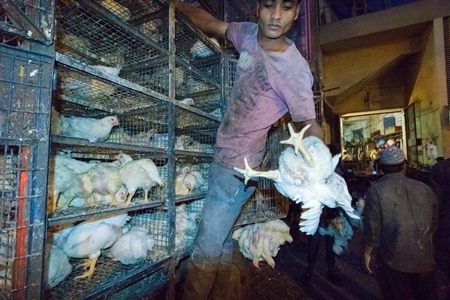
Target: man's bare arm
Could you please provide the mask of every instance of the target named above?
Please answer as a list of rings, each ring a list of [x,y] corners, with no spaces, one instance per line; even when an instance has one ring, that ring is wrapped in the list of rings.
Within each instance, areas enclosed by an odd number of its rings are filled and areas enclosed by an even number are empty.
[[[312,120],[308,120],[301,122],[294,122],[294,123],[296,130],[296,131],[300,131],[305,125],[310,124],[311,124],[311,126],[305,133],[305,137],[308,136],[312,135],[317,137],[323,140],[324,136],[323,135],[323,131],[320,125],[315,119],[310,119]]]
[[[175,8],[181,12],[195,27],[207,34],[212,34],[216,36],[225,38],[226,31],[228,23],[220,20],[216,18],[212,15],[206,11],[202,9],[183,2],[180,0],[174,0]]]

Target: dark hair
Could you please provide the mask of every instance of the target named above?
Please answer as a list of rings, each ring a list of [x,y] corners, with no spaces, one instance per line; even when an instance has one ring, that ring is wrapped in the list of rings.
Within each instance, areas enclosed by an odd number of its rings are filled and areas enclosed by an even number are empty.
[[[292,2],[296,2],[296,3],[298,6],[301,2],[301,0],[284,0],[287,2],[288,1]],[[264,0],[259,0],[259,4],[260,3]]]
[[[386,165],[380,164],[380,168],[382,171],[382,172],[386,174],[397,173],[401,172],[403,168],[403,166],[405,162],[402,162],[404,163],[393,165]]]

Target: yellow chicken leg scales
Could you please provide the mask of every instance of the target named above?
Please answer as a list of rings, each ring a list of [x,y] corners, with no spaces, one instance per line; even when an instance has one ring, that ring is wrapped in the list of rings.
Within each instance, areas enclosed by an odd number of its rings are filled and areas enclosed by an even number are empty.
[[[95,270],[96,263],[98,259],[98,257],[97,257],[90,259],[86,259],[86,262],[83,264],[87,270],[87,271],[83,273],[83,274],[76,277],[75,276],[75,280],[78,279],[86,278],[90,279],[92,276]]]

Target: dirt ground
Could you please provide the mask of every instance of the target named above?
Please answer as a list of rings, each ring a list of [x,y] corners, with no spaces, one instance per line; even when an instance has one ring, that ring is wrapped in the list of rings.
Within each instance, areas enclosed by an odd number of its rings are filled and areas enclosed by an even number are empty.
[[[307,244],[305,236],[301,234],[295,234],[293,243],[283,245],[275,259],[276,264],[275,269],[271,269],[267,264],[261,264],[261,269],[256,269],[250,263],[246,262],[248,272],[251,278],[248,283],[246,300],[297,299],[312,299],[316,300],[327,299],[356,299],[383,299],[377,280],[374,276],[366,274],[361,268],[362,238],[360,230],[355,230],[354,235],[349,244],[348,250],[336,259],[336,266],[342,282],[342,286],[337,286],[330,282],[326,276],[327,270],[325,260],[324,243],[322,244],[314,274],[309,284],[300,283],[300,277],[307,268],[306,255]],[[437,257],[437,273],[439,292],[439,299],[450,299],[450,284],[448,275],[444,272],[442,263]]]

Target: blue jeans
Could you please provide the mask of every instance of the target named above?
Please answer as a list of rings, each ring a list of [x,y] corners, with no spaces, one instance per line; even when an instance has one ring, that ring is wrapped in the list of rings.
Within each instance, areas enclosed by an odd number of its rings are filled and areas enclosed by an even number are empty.
[[[257,182],[251,180],[245,186],[243,175],[234,170],[223,167],[212,162],[209,173],[209,189],[203,206],[202,217],[194,243],[193,248],[188,264],[188,273],[184,290],[183,299],[189,300],[216,299],[227,299],[230,283],[230,274],[232,263],[233,247],[232,232],[233,226],[240,213],[242,206],[256,189]]]

